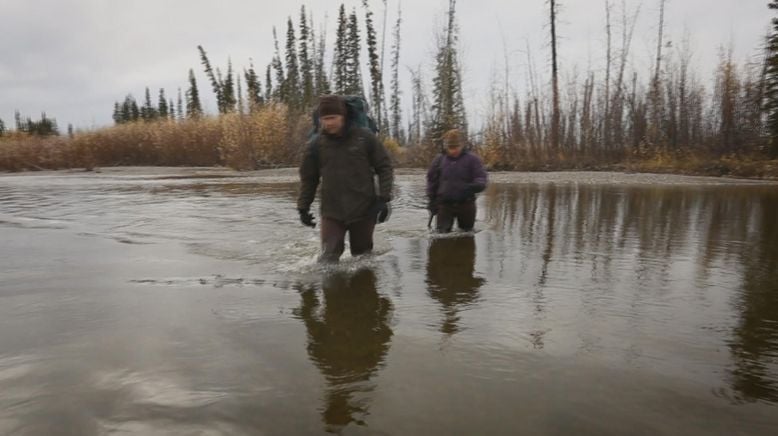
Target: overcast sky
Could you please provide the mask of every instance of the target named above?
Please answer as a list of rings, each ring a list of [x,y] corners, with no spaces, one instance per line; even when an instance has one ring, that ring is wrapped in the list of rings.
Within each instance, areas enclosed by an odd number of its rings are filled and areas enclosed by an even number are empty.
[[[37,119],[42,111],[57,119],[62,132],[70,122],[77,128],[93,128],[111,124],[112,104],[131,92],[140,102],[146,86],[150,87],[155,104],[158,90],[164,87],[169,98],[175,98],[177,88],[186,89],[188,68],[194,68],[207,111],[216,112],[210,87],[200,65],[197,44],[204,45],[213,65],[225,70],[229,57],[238,72],[248,66],[250,57],[262,72],[273,54],[272,27],[277,26],[281,39],[285,35],[287,18],[290,14],[297,25],[301,4],[313,15],[318,32],[326,22],[329,54],[333,39],[339,0],[132,0],[120,2],[109,0],[0,0],[0,118],[12,128],[14,109]],[[548,79],[547,5],[545,0],[458,0],[457,6],[468,113],[475,122],[485,112],[486,95],[496,73],[503,74],[507,54],[511,85],[521,93],[526,83],[527,46],[544,81]],[[680,48],[684,33],[689,34],[699,77],[708,86],[720,47],[732,45],[736,61],[743,62],[754,57],[769,26],[768,0],[668,0],[666,8],[666,38]],[[566,78],[590,69],[602,75],[605,54],[605,0],[561,0],[560,23],[560,61]],[[409,86],[407,67],[422,67],[430,79],[435,30],[443,22],[448,0],[405,0],[402,4],[402,23],[401,80],[405,89]],[[659,0],[624,0],[629,13],[641,7],[632,47],[632,67],[644,76],[649,71],[655,50]],[[391,45],[391,27],[396,18],[398,0],[388,0],[386,55]],[[384,7],[381,0],[370,0],[377,26],[381,26]],[[356,6],[362,24],[365,16],[360,0],[343,1],[349,10]],[[622,0],[615,0],[613,23],[617,30]],[[409,92],[404,93],[404,104],[409,105]]]

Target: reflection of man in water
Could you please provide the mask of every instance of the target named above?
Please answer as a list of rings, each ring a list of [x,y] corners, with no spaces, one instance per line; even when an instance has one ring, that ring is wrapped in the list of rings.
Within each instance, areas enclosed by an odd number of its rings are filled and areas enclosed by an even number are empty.
[[[362,425],[369,408],[366,398],[359,398],[359,394],[369,392],[374,388],[368,382],[379,370],[387,353],[392,332],[389,324],[392,308],[390,300],[378,294],[376,288],[376,278],[372,270],[364,269],[355,273],[339,272],[327,277],[322,285],[324,301],[323,307],[315,290],[309,289],[302,292],[302,304],[298,312],[305,324],[308,334],[308,353],[314,363],[326,378],[328,386],[325,405],[322,411],[324,421],[328,426],[337,428],[345,426],[352,422]]]
[[[458,313],[461,308],[477,302],[478,296],[478,290],[485,282],[484,278],[474,277],[475,249],[475,241],[473,237],[465,237],[461,238],[440,238],[432,239],[428,252],[427,275],[428,294],[441,304],[446,318],[441,326],[441,332],[451,335],[461,330],[458,325],[459,318]]]

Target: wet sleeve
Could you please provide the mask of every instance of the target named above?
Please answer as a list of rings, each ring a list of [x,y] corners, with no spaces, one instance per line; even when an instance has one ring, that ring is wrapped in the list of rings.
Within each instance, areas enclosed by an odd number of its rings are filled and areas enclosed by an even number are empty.
[[[379,139],[373,135],[371,139],[373,143],[371,158],[371,163],[375,172],[378,176],[379,182],[379,189],[378,196],[386,199],[390,201],[392,197],[393,181],[393,168],[391,160],[388,153]]]
[[[314,140],[307,145],[302,162],[299,169],[300,183],[300,189],[297,204],[298,210],[309,210],[314,199],[320,178],[319,170],[318,153]]]
[[[440,174],[440,163],[441,155],[438,155],[432,162],[427,172],[427,197],[430,199],[434,199],[438,190]]]

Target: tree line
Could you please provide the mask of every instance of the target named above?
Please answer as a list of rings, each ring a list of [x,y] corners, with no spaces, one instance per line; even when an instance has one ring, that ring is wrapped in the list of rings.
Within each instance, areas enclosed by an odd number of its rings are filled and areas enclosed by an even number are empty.
[[[424,158],[438,150],[443,132],[456,127],[466,132],[492,166],[510,168],[522,161],[593,161],[616,162],[629,157],[654,153],[703,152],[717,155],[756,154],[778,159],[778,18],[774,17],[760,57],[744,65],[736,64],[731,50],[722,47],[713,82],[706,86],[693,69],[691,44],[688,39],[670,49],[664,33],[666,0],[655,0],[658,6],[656,47],[650,72],[640,74],[631,66],[633,33],[641,13],[640,6],[630,11],[623,1],[618,9],[611,0],[604,0],[605,69],[563,75],[558,56],[559,0],[547,0],[550,78],[538,74],[530,48],[526,48],[526,90],[519,92],[507,63],[503,78],[496,74],[489,91],[488,111],[477,131],[470,128],[464,100],[456,0],[449,0],[444,22],[435,32],[435,49],[431,77],[427,78],[421,65],[409,67],[411,96],[403,96],[400,83],[402,12],[398,5],[395,22],[388,24],[385,0],[381,27],[367,0],[362,1],[360,10],[339,5],[333,46],[328,48],[325,27],[318,27],[304,5],[296,18],[288,17],[282,45],[276,28],[271,29],[275,49],[267,66],[257,69],[251,59],[248,67],[236,72],[229,57],[225,69],[212,63],[204,47],[197,45],[201,66],[216,100],[218,114],[252,114],[269,105],[283,104],[290,119],[308,118],[318,95],[330,93],[362,95],[369,101],[371,114],[380,124],[382,138],[391,140]],[[205,115],[194,69],[189,69],[186,89],[177,88],[175,101],[159,88],[155,99],[147,86],[141,103],[130,94],[113,105],[113,118],[116,124],[144,121],[197,119]],[[52,127],[44,116],[40,122],[17,122],[17,130],[36,132]],[[410,113],[403,114],[403,98],[409,98]],[[778,0],[773,0],[766,6],[773,11],[778,10]],[[0,135],[8,131],[0,119]]]

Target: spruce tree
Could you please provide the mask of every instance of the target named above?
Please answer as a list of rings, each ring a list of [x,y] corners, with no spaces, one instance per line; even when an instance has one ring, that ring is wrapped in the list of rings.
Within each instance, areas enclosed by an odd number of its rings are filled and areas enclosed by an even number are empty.
[[[242,89],[241,83],[241,79],[240,75],[237,75],[236,89],[237,99],[237,110],[239,114],[243,115],[244,113],[244,105]]]
[[[194,72],[191,68],[189,71],[189,87],[186,93],[186,111],[188,119],[201,117],[203,113]]]
[[[120,117],[121,123],[126,123],[131,122],[137,120],[136,114],[137,112],[137,104],[135,104],[135,101],[131,94],[128,94],[121,105],[121,115]]]
[[[5,124],[1,118],[0,121],[0,136],[3,136],[6,130],[6,128]]]
[[[215,73],[205,51],[202,46],[198,45],[197,48],[200,53],[201,61],[205,72],[211,83],[216,98],[218,111],[220,114],[226,112],[226,106],[224,92],[224,85],[218,67]]]
[[[149,88],[147,86],[145,89],[145,97],[144,104],[141,110],[141,116],[144,121],[151,121],[157,118],[158,114],[156,108],[152,105]]]
[[[433,140],[440,140],[446,131],[456,128],[466,132],[467,126],[463,99],[461,75],[457,51],[458,33],[455,17],[455,0],[449,0],[448,22],[442,37],[439,37],[436,59],[435,75],[433,83],[432,123],[428,132]]]
[[[131,98],[129,102],[130,115],[129,119],[133,121],[137,121],[141,119],[139,105],[138,107],[137,101],[133,98]]]
[[[231,61],[232,60],[228,59],[228,67],[226,77],[222,83],[222,88],[223,104],[222,113],[230,113],[236,110],[237,101],[234,78]]]
[[[55,136],[59,135],[59,132],[57,124],[56,119],[46,117],[45,113],[43,112],[41,122],[41,130],[39,134],[46,135],[55,135]]]
[[[158,101],[158,112],[159,118],[166,119],[169,117],[169,109],[163,88],[160,88],[159,92]]]
[[[769,142],[767,151],[770,158],[774,159],[778,158],[778,18],[774,17],[771,19],[772,29],[767,40],[767,53],[765,69],[765,88],[763,109],[767,117],[766,124]],[[768,7],[773,10],[778,10],[778,0],[772,0]]]
[[[381,62],[379,58],[376,32],[373,23],[373,14],[369,7],[367,0],[363,0],[363,6],[365,10],[366,41],[368,52],[368,62],[371,86],[370,87],[370,96],[373,114],[379,125],[382,125],[383,99],[383,80],[381,68]]]
[[[310,59],[309,59],[311,70],[311,79],[312,83],[311,98],[313,102],[318,95],[318,85],[317,81],[318,67],[318,60],[319,56],[318,51],[318,41],[316,36],[313,18],[312,15],[307,17],[309,21],[307,25],[308,35],[308,40],[307,45]]]
[[[300,78],[296,40],[292,19],[289,16],[287,26],[287,33],[285,51],[286,80],[283,85],[283,90],[284,100],[292,109],[296,109],[300,108],[301,101]]]
[[[346,85],[344,90],[344,94],[364,96],[363,86],[361,74],[360,53],[361,48],[360,41],[358,21],[357,15],[354,9],[349,16],[348,25],[347,48],[347,56],[345,60],[346,66]]]
[[[176,111],[177,119],[180,120],[184,118],[184,112],[183,105],[182,92],[180,87],[179,86],[177,90],[177,94]]]
[[[299,49],[298,54],[300,70],[301,90],[301,108],[309,108],[313,104],[314,90],[314,61],[310,51],[315,51],[313,47],[309,45],[311,42],[312,29],[309,28],[304,5],[302,5],[300,15],[300,26]]]
[[[271,101],[273,97],[273,93],[272,76],[272,64],[268,64],[266,68],[265,89],[265,101]]]
[[[272,67],[275,74],[275,83],[277,84],[272,95],[278,101],[285,101],[285,95],[286,91],[285,87],[286,81],[286,75],[283,64],[281,60],[280,51],[275,27],[273,27],[273,33],[275,53],[272,62]]]
[[[118,116],[118,120],[117,124],[126,123],[131,121],[131,110],[129,102],[126,96],[124,101],[119,104],[119,108],[120,112]]]
[[[319,43],[316,55],[315,68],[315,96],[330,94],[331,92],[331,86],[325,71],[324,64],[324,58],[326,46],[326,35],[324,31],[320,36]]]
[[[43,136],[53,135],[54,136],[58,136],[59,132],[56,120],[52,118],[48,118],[44,112],[41,117],[41,119],[38,123],[36,130],[36,134]]]
[[[122,118],[121,105],[117,102],[114,103],[114,108],[112,118],[115,124],[122,124],[124,121],[123,116]]]
[[[171,98],[170,97],[168,105],[169,111],[169,119],[171,120],[175,120],[176,118],[176,112],[173,99]]]
[[[263,104],[263,100],[261,86],[258,76],[254,68],[253,61],[248,70],[244,70],[244,75],[246,86],[246,90],[249,109],[249,112],[252,113],[258,109]]]
[[[335,93],[342,94],[346,92],[347,84],[347,59],[349,55],[348,34],[348,23],[345,11],[345,7],[342,3],[339,10],[338,23],[333,58],[332,80]]]
[[[150,117],[150,111],[151,105],[150,94],[147,86],[145,89],[145,97],[143,103],[140,107],[140,118],[144,121],[149,121]]]

